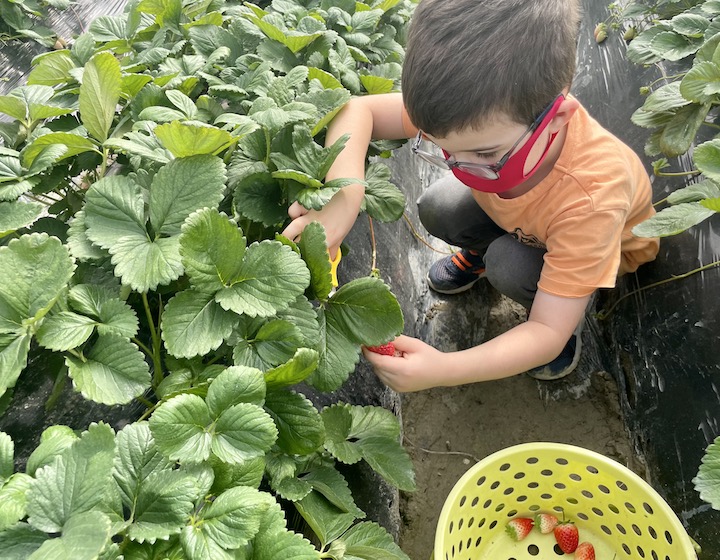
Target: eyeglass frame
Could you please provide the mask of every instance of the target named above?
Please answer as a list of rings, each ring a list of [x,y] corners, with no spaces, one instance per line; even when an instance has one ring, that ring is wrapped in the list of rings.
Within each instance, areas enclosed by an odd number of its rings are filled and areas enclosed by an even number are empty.
[[[418,133],[411,146],[411,150],[413,154],[418,156],[429,163],[443,168],[449,170],[456,168],[476,176],[491,180],[495,180],[499,179],[499,172],[505,165],[525,137],[535,131],[554,106],[557,100],[557,96],[538,116],[511,147],[509,151],[504,154],[500,160],[493,164],[485,164],[470,162],[454,161],[445,157],[425,151],[420,149],[420,145],[423,140],[423,131],[419,129]],[[483,175],[478,174],[482,171]]]

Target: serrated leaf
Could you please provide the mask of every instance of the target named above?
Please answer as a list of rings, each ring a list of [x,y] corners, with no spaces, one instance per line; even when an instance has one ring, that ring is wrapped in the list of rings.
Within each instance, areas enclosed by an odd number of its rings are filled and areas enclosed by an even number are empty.
[[[49,558],[56,560],[95,560],[111,538],[111,520],[101,512],[88,512],[74,515],[66,522],[62,530],[62,537],[51,539],[44,542],[41,547],[28,557],[28,560],[45,560]]]
[[[350,528],[342,537],[342,541],[346,546],[344,560],[411,560],[394,541],[393,537],[381,526],[373,522],[361,522]]]
[[[246,249],[246,240],[241,231],[226,215],[213,208],[205,208],[191,215],[183,226],[180,238],[180,252],[184,266],[192,284],[200,290],[212,293],[232,284],[241,274],[242,262]]]
[[[698,183],[691,184],[686,187],[674,191],[668,196],[667,200],[669,204],[678,204],[688,202],[696,202],[704,199],[720,197],[720,185],[710,180],[706,179]]]
[[[402,448],[397,440],[385,437],[376,437],[372,436],[360,439],[357,444],[361,451],[364,460],[380,475],[389,483],[403,491],[414,491],[416,487],[413,465],[409,456]]]
[[[375,345],[382,344],[400,334],[403,328],[403,315],[396,298],[389,290],[386,284],[379,279],[367,277],[353,280],[339,288],[332,298],[328,301],[326,313],[327,321],[351,341],[358,344]]]
[[[38,470],[29,494],[28,505],[29,522],[35,527],[46,532],[55,533],[62,531],[63,527],[73,516],[91,511],[103,502],[112,481],[111,470],[115,446],[114,432],[107,424],[92,424],[55,462]]]
[[[380,163],[372,163],[366,170],[366,179],[365,197],[363,201],[363,208],[370,217],[384,223],[394,222],[402,216],[405,209],[406,199],[403,192],[390,182],[391,172],[388,166]]]
[[[279,364],[283,364],[292,359],[297,351],[303,344],[304,339],[298,327],[287,320],[274,319],[263,323],[261,327],[256,331],[252,328],[239,334],[245,338],[236,345],[233,355],[236,365],[247,362],[258,363],[257,368],[265,371]],[[248,363],[244,365],[252,365]]]
[[[335,468],[329,467],[321,467],[312,470],[301,478],[312,485],[313,489],[320,493],[331,503],[342,511],[352,514],[357,518],[363,518],[367,515],[356,505],[346,479]]]
[[[150,385],[150,372],[143,353],[129,340],[114,334],[100,335],[83,360],[70,356],[66,356],[66,364],[75,387],[89,400],[109,405],[126,404],[146,391]]]
[[[710,102],[703,105],[694,104],[681,108],[671,120],[666,124],[660,137],[660,146],[664,154],[668,157],[676,157],[685,153],[689,150],[695,141],[699,129],[703,124],[711,106]]]
[[[27,494],[33,480],[32,477],[24,473],[15,473],[8,477],[0,487],[0,504],[2,504],[2,508],[0,508],[0,531],[3,531],[11,527],[20,521],[26,516]]]
[[[286,308],[302,294],[309,283],[310,275],[306,265],[299,256],[288,247],[274,241],[265,240],[249,246],[243,258],[242,265],[232,283],[215,294],[216,301],[225,309],[229,309],[239,314],[246,314],[252,317],[259,316],[270,316]]]
[[[216,155],[231,146],[235,141],[234,137],[227,131],[209,125],[203,126],[176,121],[160,125],[155,128],[154,132],[164,147],[168,150],[177,158],[181,158],[198,155]]]
[[[689,38],[671,31],[662,31],[653,37],[650,43],[651,50],[656,54],[669,61],[678,61],[696,52],[702,44],[702,40]]]
[[[3,554],[3,560],[25,560],[47,540],[47,534],[34,528],[25,522],[14,525],[4,531],[0,531],[0,548]]]
[[[38,342],[42,346],[51,350],[60,351],[65,351],[80,346],[91,336],[94,331],[96,323],[92,318],[81,315],[68,311],[63,311],[46,317],[36,334]]]
[[[115,334],[128,339],[134,337],[138,331],[138,319],[134,310],[126,303],[118,299],[112,299],[103,303],[100,308],[99,317],[99,322],[97,326],[99,334]]]
[[[254,368],[239,366],[232,366],[227,368],[212,381],[207,393],[206,402],[212,418],[218,418],[224,411],[237,404],[244,403],[255,404],[261,406],[265,402],[266,387],[262,372]]]
[[[173,160],[167,165],[161,168],[155,176],[150,191],[150,221],[156,234],[169,235],[179,234],[182,226],[187,217],[197,210],[207,207],[216,207],[222,199],[226,180],[225,167],[221,159],[213,156],[201,155]]]
[[[711,505],[713,509],[720,510],[720,438],[716,438],[715,441],[708,446],[702,458],[702,463],[699,468],[697,475],[692,480],[695,490],[699,493],[702,500]]]
[[[32,233],[10,241],[6,246],[0,247],[0,316],[7,316],[2,310],[2,300],[23,318],[38,318],[48,311],[71,278],[75,266],[67,250],[58,239],[43,233]]]
[[[71,158],[83,153],[97,150],[97,146],[89,139],[78,134],[63,132],[52,132],[38,137],[23,150],[22,155],[23,164],[26,168],[30,168],[35,162],[38,157],[49,148],[57,146],[62,148],[62,153],[56,156],[56,160]]]
[[[321,417],[324,423],[326,435],[325,446],[328,451],[340,461],[347,464],[352,464],[356,463],[362,459],[362,455],[359,449],[354,444],[354,442],[348,442],[352,428],[353,418],[350,406],[336,405],[324,408],[321,413]]]
[[[196,518],[196,523],[185,528],[181,536],[183,547],[191,560],[226,557],[224,550],[235,550],[246,544],[257,534],[263,515],[273,501],[272,497],[249,487],[236,487],[223,492],[210,504],[204,508]]]
[[[145,226],[145,208],[140,186],[129,177],[121,176],[112,176],[101,179],[91,186],[86,193],[86,203],[84,208],[87,233],[89,239],[104,249],[108,249],[115,244],[118,239],[126,236],[147,237]]]
[[[698,103],[706,103],[712,101],[717,94],[720,93],[720,66],[713,62],[706,61],[697,63],[690,69],[680,82],[680,91],[684,98],[690,101]]]
[[[270,449],[277,439],[278,433],[272,419],[263,409],[256,405],[248,403],[239,403],[222,412],[215,423],[212,444],[212,451],[217,457],[226,462],[237,464],[263,455]]]
[[[288,391],[270,391],[267,396],[265,404],[266,409],[272,417],[278,430],[278,436],[277,445],[286,453],[293,455],[306,455],[314,452],[321,448],[325,437],[324,425],[319,413],[313,404],[307,398],[300,394]]]
[[[0,202],[0,238],[1,238],[20,229],[31,226],[42,214],[45,208],[42,204],[35,202],[14,201],[12,202]]]
[[[251,173],[243,178],[236,184],[234,192],[234,206],[240,215],[253,221],[269,226],[283,223],[287,218],[287,213],[284,190],[281,186],[280,181],[276,180],[271,173],[264,171]]]
[[[90,134],[100,142],[104,142],[108,137],[114,118],[122,87],[122,78],[120,64],[113,53],[106,51],[97,54],[84,66],[83,79],[79,92],[79,105],[81,121]]]
[[[45,429],[41,435],[40,443],[31,454],[27,461],[26,470],[27,474],[33,476],[36,470],[52,463],[57,455],[62,454],[64,450],[68,448],[78,439],[78,435],[68,426],[58,425],[54,425]]]
[[[329,502],[326,498],[316,491],[313,491],[301,500],[295,503],[295,507],[319,539],[323,547],[339,537],[344,533],[352,526],[355,520],[355,516],[341,510]]]
[[[312,222],[305,227],[298,245],[304,260],[308,267],[311,277],[308,298],[313,299],[325,300],[328,296],[332,288],[331,277],[331,267],[329,259],[325,231],[323,225],[319,222]]]
[[[213,294],[190,289],[176,294],[168,303],[163,313],[162,322],[162,337],[168,352],[175,357],[186,358],[205,355],[219,347],[225,339],[230,336],[238,320],[237,314],[224,310],[213,300]]]
[[[265,468],[265,457],[257,457],[239,464],[229,464],[221,461],[215,457],[210,457],[210,463],[212,466],[215,477],[211,493],[216,495],[230,488],[241,486],[246,486],[254,488],[258,488],[262,482]]]
[[[714,139],[703,143],[696,147],[693,152],[693,160],[698,169],[708,178],[716,182],[720,182],[720,139]]]
[[[301,535],[288,530],[284,530],[272,532],[260,530],[253,542],[254,543],[252,560],[320,560],[320,554],[310,542]]]
[[[14,443],[11,437],[4,432],[0,431],[0,487],[14,472]]]
[[[160,238],[156,238],[153,242],[145,235],[129,235],[120,238],[109,248],[116,275],[120,276],[124,284],[139,292],[147,292],[156,289],[158,285],[166,285],[180,277],[184,272],[179,251],[179,236]]]
[[[285,363],[277,367],[269,369],[265,373],[265,378],[268,388],[275,389],[291,386],[301,382],[308,378],[317,368],[319,360],[318,352],[312,349],[306,348],[299,348],[295,353],[293,357]]]
[[[632,233],[639,237],[664,237],[678,234],[701,222],[706,219],[715,214],[715,211],[705,207],[699,202],[688,202],[665,208],[650,218],[632,228]]]
[[[360,346],[348,339],[332,322],[327,322],[327,316],[324,310],[318,310],[321,339],[319,344],[320,358],[317,369],[307,380],[312,386],[324,392],[331,392],[337,390],[344,383],[359,361]]]
[[[153,436],[158,446],[165,455],[171,459],[191,463],[198,463],[207,459],[210,455],[210,446],[212,437],[207,429],[211,422],[207,407],[202,398],[196,395],[188,394],[181,394],[165,402],[159,406],[149,420],[149,425]]]
[[[27,78],[28,85],[39,85],[54,86],[62,84],[68,81],[69,71],[77,66],[76,65],[69,50],[64,49],[57,51],[44,53],[44,55],[36,58],[33,66]]]

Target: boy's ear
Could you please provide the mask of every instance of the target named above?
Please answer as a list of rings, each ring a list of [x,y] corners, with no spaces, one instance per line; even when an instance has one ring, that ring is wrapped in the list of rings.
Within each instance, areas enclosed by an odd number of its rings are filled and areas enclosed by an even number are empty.
[[[564,127],[580,106],[579,101],[575,98],[566,96],[552,120],[548,125],[548,130],[552,133],[556,133]]]

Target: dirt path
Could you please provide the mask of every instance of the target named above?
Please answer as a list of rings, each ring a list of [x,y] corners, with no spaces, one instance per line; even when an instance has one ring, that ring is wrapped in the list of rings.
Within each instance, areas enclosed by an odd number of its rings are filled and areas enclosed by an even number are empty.
[[[535,441],[551,441],[581,446],[603,454],[616,460],[642,475],[643,468],[635,458],[620,415],[614,381],[604,372],[597,372],[573,394],[552,398],[543,397],[539,382],[523,375],[497,381],[453,388],[444,388],[404,395],[402,399],[402,414],[407,448],[411,454],[416,470],[418,491],[402,496],[401,510],[402,522],[400,544],[412,560],[427,560],[431,554],[437,520],[446,497],[455,483],[475,462],[496,451],[516,444]],[[488,324],[487,338],[507,329],[520,319],[518,309],[508,300],[501,298],[492,310]]]

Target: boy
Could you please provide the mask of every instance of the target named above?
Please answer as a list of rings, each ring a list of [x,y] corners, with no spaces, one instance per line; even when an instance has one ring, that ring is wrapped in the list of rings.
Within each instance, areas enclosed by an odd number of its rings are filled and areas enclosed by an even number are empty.
[[[396,391],[405,392],[496,379],[526,372],[538,379],[558,379],[571,372],[579,359],[581,321],[595,289],[615,286],[616,278],[655,258],[659,240],[634,238],[630,228],[653,215],[650,181],[637,155],[590,117],[578,101],[568,93],[575,69],[576,45],[580,14],[577,0],[422,0],[416,9],[409,32],[402,78],[402,94],[367,96],[351,100],[332,122],[326,139],[329,144],[348,131],[352,136],[326,178],[363,177],[365,156],[370,139],[414,138],[411,151],[429,162],[450,170],[447,176],[429,187],[418,201],[420,219],[431,234],[462,250],[434,264],[427,275],[431,288],[442,293],[457,293],[470,287],[481,277],[486,277],[496,289],[524,305],[529,313],[527,321],[487,342],[466,350],[443,353],[416,339],[401,335],[395,340],[396,356],[384,356],[363,350],[381,380]],[[306,224],[318,219],[325,226],[331,256],[352,227],[363,196],[362,185],[343,188],[319,213],[293,205],[285,235],[295,239]]]

